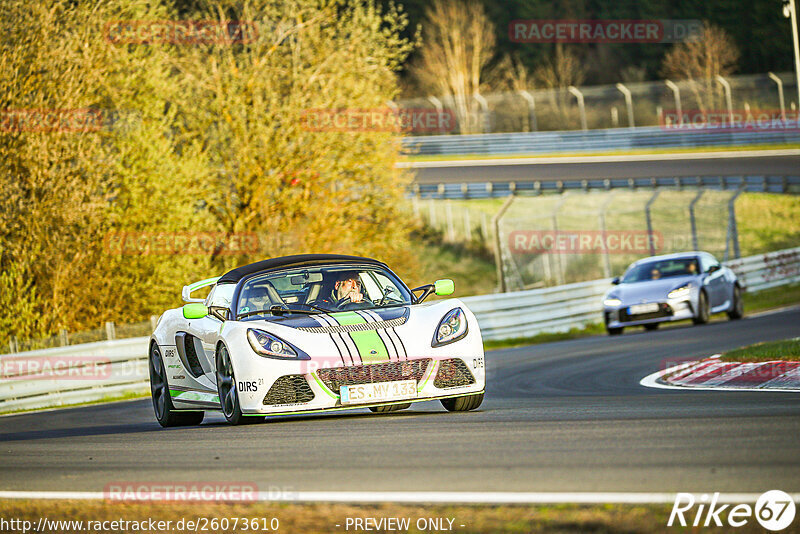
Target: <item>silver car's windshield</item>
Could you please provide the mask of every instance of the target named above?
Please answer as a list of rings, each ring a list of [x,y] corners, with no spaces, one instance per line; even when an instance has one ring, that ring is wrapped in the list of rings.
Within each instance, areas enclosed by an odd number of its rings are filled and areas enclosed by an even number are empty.
[[[404,285],[390,272],[378,266],[338,265],[297,268],[257,275],[246,281],[241,291],[236,308],[237,315],[248,314],[277,306],[284,309],[311,311],[330,311],[334,312],[411,304],[413,296]]]
[[[681,258],[677,259],[661,260],[638,264],[629,269],[621,281],[622,284],[654,280],[665,278],[698,274],[699,270],[698,262],[696,258]]]

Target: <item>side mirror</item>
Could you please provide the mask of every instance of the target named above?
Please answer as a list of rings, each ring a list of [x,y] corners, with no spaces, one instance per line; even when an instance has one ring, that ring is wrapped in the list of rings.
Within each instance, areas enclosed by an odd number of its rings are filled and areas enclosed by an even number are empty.
[[[721,269],[721,266],[718,264],[714,265],[712,265],[708,268],[707,272],[709,273],[713,273]]]
[[[198,319],[207,316],[209,312],[207,307],[202,303],[190,303],[184,305],[182,309],[184,318],[189,319]]]
[[[452,294],[454,291],[454,284],[453,280],[449,279],[441,279],[434,282],[434,293],[438,296],[444,296]]]
[[[616,277],[612,279],[611,284],[614,285],[618,285],[620,282],[620,278],[618,277]]]

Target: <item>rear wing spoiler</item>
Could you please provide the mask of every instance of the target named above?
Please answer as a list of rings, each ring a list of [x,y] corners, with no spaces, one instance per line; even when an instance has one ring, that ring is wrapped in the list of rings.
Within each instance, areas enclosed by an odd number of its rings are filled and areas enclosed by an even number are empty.
[[[219,276],[199,281],[183,287],[181,294],[183,301],[187,303],[198,302],[202,303],[206,300],[203,298],[192,298],[190,294],[200,289],[215,284],[220,278]]]

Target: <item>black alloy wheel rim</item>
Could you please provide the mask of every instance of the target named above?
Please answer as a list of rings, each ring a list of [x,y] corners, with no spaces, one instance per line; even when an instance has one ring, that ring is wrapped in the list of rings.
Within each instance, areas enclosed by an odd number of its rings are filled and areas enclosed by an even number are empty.
[[[226,418],[232,417],[236,406],[236,392],[233,369],[228,351],[226,347],[222,346],[219,350],[218,355],[217,370],[216,374],[218,390],[220,397],[221,407]]]
[[[156,415],[159,420],[163,418],[167,408],[166,403],[168,394],[169,394],[162,360],[158,348],[154,345],[151,352],[149,363],[151,390],[153,404]]]

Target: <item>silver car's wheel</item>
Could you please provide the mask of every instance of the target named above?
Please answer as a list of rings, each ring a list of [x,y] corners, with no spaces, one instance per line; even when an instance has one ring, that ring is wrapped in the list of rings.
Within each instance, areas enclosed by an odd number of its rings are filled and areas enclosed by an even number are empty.
[[[694,324],[699,325],[708,323],[709,319],[709,306],[707,297],[705,291],[701,291],[698,298],[698,309],[696,314],[693,320]]]
[[[740,319],[744,316],[743,303],[740,286],[736,285],[733,292],[733,301],[731,309],[727,313],[728,317],[732,320]]]

